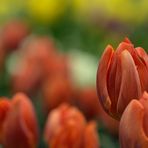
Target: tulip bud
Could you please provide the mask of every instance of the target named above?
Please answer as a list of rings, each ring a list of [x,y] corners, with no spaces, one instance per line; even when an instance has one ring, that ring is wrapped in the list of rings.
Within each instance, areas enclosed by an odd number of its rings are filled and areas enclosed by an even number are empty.
[[[8,113],[4,123],[3,132],[3,146],[6,148],[18,148],[16,147],[23,148],[36,148],[38,140],[38,131],[37,122],[34,109],[31,102],[30,101],[24,94],[19,93],[15,95],[12,100],[12,105]]]
[[[10,107],[11,105],[9,100],[5,98],[1,97],[3,98],[0,98],[0,143],[2,143],[3,135],[3,128],[5,120],[10,109]]]
[[[91,122],[88,124],[87,124],[85,119],[81,112],[74,107],[70,107],[69,105],[64,104],[59,107],[51,112],[48,117],[45,128],[44,136],[46,141],[51,148],[64,148],[62,147],[70,148],[68,147],[75,148],[98,148],[99,145],[97,133],[95,127],[95,123]]]
[[[143,96],[138,100],[132,100],[129,104],[125,110],[123,114],[120,122],[119,133],[121,148],[147,148],[148,146],[148,93],[144,92]]]
[[[124,110],[130,101],[135,98],[140,98],[142,93],[145,91],[143,90],[148,90],[148,81],[147,77],[148,73],[148,57],[144,50],[140,47],[136,48],[134,48],[133,44],[127,39],[125,39],[122,43],[121,42],[115,52],[112,47],[112,46],[109,45],[105,50],[100,60],[97,75],[97,86],[98,96],[103,107],[106,112],[115,118],[120,118]]]

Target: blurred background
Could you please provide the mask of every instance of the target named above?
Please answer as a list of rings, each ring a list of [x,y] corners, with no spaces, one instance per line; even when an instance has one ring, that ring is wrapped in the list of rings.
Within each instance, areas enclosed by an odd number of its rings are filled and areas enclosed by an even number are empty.
[[[26,93],[33,101],[36,111],[40,128],[40,136],[42,133],[48,113],[59,105],[64,102],[74,105],[82,111],[87,119],[88,120],[94,120],[97,122],[101,148],[114,148],[119,147],[118,136],[118,123],[107,116],[101,109],[96,93],[96,73],[99,60],[100,57],[107,44],[111,44],[115,48],[126,36],[133,42],[136,47],[140,46],[147,50],[148,48],[148,0],[102,0],[74,0],[18,0],[1,0],[0,3],[0,96],[12,97],[17,92],[21,91]],[[41,135],[39,143],[39,147],[47,147]]]

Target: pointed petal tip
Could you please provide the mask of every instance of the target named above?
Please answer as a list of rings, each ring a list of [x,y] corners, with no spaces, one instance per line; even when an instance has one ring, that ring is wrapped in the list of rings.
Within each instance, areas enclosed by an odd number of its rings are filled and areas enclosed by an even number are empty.
[[[126,37],[125,37],[123,41],[124,42],[131,44],[133,43],[128,39],[130,38]]]

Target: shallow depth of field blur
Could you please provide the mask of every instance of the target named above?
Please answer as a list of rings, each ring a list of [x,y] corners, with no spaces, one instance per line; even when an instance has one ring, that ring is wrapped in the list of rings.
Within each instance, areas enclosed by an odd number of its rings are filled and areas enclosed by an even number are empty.
[[[0,96],[5,96],[10,98],[17,92],[23,92],[29,96],[35,108],[40,129],[40,138],[38,146],[40,148],[48,147],[43,137],[43,133],[48,113],[64,102],[77,107],[84,115],[87,120],[94,120],[97,124],[97,131],[101,148],[119,148],[118,135],[118,124],[111,120],[101,109],[96,92],[96,75],[99,59],[103,51],[108,44],[112,44],[114,48],[127,36],[136,46],[141,46],[148,52],[148,0],[92,0],[91,2],[88,0],[23,0],[25,1],[17,0],[1,0],[0,3]]]

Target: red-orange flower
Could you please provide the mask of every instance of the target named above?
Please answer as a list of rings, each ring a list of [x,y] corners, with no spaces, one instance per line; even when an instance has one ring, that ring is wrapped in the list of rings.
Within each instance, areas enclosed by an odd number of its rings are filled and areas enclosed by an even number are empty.
[[[3,97],[1,97],[0,100],[0,143],[2,143],[3,135],[3,128],[5,120],[10,109],[11,105],[10,101],[7,99]]]
[[[29,34],[30,30],[29,32],[29,28],[28,26],[25,22],[18,20],[13,20],[9,22],[4,26],[4,28],[2,30],[1,37],[2,35],[2,40],[5,46],[5,48],[9,50],[10,52],[13,49],[17,48],[25,37]]]
[[[43,96],[44,100],[43,100],[45,112],[46,110],[47,112],[57,107],[62,103],[66,102],[67,103],[72,103],[73,93],[73,88],[72,83],[69,79],[62,76],[57,76],[52,79],[48,79],[45,83],[43,87]]]
[[[64,148],[62,147],[69,148],[98,148],[99,146],[98,138],[97,133],[95,127],[95,123],[91,122],[92,123],[87,124],[85,119],[81,112],[74,107],[69,106],[69,105],[64,104],[54,110],[49,114],[45,128],[45,131],[44,136],[46,141],[51,148]]]
[[[31,102],[30,101],[24,94],[20,93],[18,93],[13,97],[11,107],[6,117],[3,128],[3,140],[2,142],[4,147],[7,148],[18,148],[16,147],[23,148],[36,148],[38,140],[38,129],[37,122],[34,109]]]
[[[15,68],[15,72],[12,73],[12,80],[13,90],[15,91],[32,92],[37,89],[43,78],[44,80],[45,76],[45,64],[47,67],[48,63],[48,60],[49,62],[54,53],[55,55],[55,48],[53,43],[48,37],[44,36],[40,37],[35,37],[25,44],[19,52],[18,50],[18,62]]]
[[[148,90],[148,81],[147,77],[148,73],[148,57],[145,51],[140,47],[136,48],[135,49],[133,44],[127,39],[125,39],[122,43],[121,42],[115,52],[112,47],[113,46],[108,45],[104,52],[104,53],[100,61],[97,74],[97,87],[98,95],[102,105],[107,113],[116,118],[120,118],[124,110],[130,101],[135,98],[139,98],[144,90]]]
[[[121,148],[148,148],[148,93],[144,92],[143,96],[138,100],[132,100],[127,107],[124,112],[121,119],[120,124],[119,132]]]

